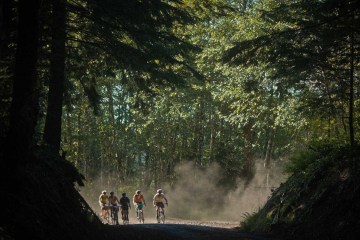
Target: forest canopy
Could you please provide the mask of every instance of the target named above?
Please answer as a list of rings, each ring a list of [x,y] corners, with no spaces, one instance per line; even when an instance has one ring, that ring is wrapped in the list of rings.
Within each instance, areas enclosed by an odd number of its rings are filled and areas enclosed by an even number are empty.
[[[1,167],[5,177],[31,163],[32,153],[36,146],[45,147],[72,164],[90,184],[101,183],[94,189],[99,192],[103,186],[132,189],[139,186],[145,189],[154,189],[165,181],[174,186],[179,179],[175,168],[181,164],[190,162],[200,169],[206,169],[217,163],[223,173],[217,183],[228,190],[236,188],[239,179],[247,183],[254,178],[258,162],[269,176],[275,168],[284,166],[290,156],[317,141],[332,142],[337,145],[355,145],[359,138],[360,122],[359,100],[360,2],[355,0],[300,0],[296,1],[276,0],[95,0],[3,0],[0,4],[0,24],[1,44],[0,48],[1,142]]]

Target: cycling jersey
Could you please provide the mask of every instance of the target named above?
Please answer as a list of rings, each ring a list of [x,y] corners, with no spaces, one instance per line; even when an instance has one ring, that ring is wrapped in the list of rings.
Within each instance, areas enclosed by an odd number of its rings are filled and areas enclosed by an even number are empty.
[[[133,202],[136,203],[141,203],[145,202],[144,199],[143,195],[141,194],[135,194],[133,197]]]
[[[108,197],[110,204],[115,205],[120,201],[118,200],[117,196],[113,195]]]
[[[102,204],[106,204],[108,200],[109,197],[105,194],[101,194],[99,197],[99,202]]]
[[[122,197],[120,200],[120,202],[121,206],[126,207],[124,206],[128,207],[130,204],[130,199],[127,197]]]
[[[162,201],[165,200],[167,204],[167,200],[164,194],[162,193],[156,193],[153,198],[153,201],[156,203],[164,202]]]

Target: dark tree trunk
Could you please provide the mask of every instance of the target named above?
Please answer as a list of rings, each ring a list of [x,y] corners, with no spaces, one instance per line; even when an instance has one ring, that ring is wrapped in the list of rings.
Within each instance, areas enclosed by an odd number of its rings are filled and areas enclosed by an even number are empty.
[[[9,57],[9,46],[12,41],[13,41],[11,32],[12,34],[13,16],[13,0],[1,0],[0,3],[0,60],[3,65],[3,61]]]
[[[1,98],[0,107],[1,116],[0,123],[0,144],[2,145],[6,139],[5,138],[8,132],[9,128],[9,113],[11,94],[14,72],[14,48],[9,46],[14,45],[15,41],[15,34],[16,28],[14,12],[14,0],[1,0],[0,3],[0,94]]]
[[[6,149],[6,159],[3,163],[2,170],[11,172],[16,171],[17,167],[26,163],[28,154],[33,141],[33,137],[38,118],[38,105],[39,95],[38,91],[39,87],[37,75],[36,71],[37,67],[38,51],[38,35],[39,13],[39,0],[19,0],[18,5],[18,33],[17,48],[15,64],[15,72],[12,96],[12,103],[10,111],[10,122],[9,131]]]
[[[65,41],[66,37],[65,24],[66,14],[65,10],[66,0],[53,0],[53,11],[52,34],[51,59],[50,68],[50,79],[48,97],[48,105],[45,125],[44,134],[44,142],[52,146],[57,153],[60,149],[62,117],[62,112],[64,88],[65,76]]]
[[[352,32],[350,39],[350,86],[349,106],[349,123],[350,145],[353,147],[355,145],[354,122],[353,118],[354,114],[354,54],[354,33]]]

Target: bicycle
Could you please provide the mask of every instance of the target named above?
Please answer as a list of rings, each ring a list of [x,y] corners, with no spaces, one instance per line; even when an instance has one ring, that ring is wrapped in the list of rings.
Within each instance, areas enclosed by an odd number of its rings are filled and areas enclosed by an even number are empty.
[[[117,205],[113,205],[111,208],[111,224],[113,225],[117,225],[119,224],[118,219],[119,206]]]
[[[122,209],[122,211],[121,211],[123,223],[124,225],[129,224],[129,220],[128,215],[129,211],[128,213],[128,209]]]
[[[137,218],[139,223],[144,223],[144,217],[143,208],[143,204],[137,204],[136,209]]]
[[[157,214],[156,219],[157,217],[157,223],[161,223],[163,224],[165,223],[165,219],[164,206],[161,206],[157,205],[156,208],[157,208],[156,210]]]
[[[103,215],[101,217],[103,223],[106,224],[110,223],[110,216],[111,218],[110,213],[110,206],[102,206],[102,212],[103,210],[105,211],[104,214],[102,213]]]

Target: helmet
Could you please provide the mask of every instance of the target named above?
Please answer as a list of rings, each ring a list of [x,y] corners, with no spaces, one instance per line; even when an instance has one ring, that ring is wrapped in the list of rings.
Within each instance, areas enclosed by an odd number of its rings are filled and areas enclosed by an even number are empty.
[[[110,191],[110,195],[113,195],[114,194],[113,190],[111,193]]]
[[[123,191],[122,196],[126,196],[126,193],[124,192]]]
[[[157,192],[158,193],[162,193],[162,189],[158,189]]]
[[[103,189],[102,194],[106,194],[106,190],[104,190]]]
[[[136,194],[140,194],[140,192],[142,191],[138,190],[137,189]]]

